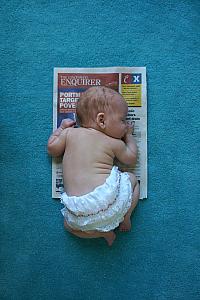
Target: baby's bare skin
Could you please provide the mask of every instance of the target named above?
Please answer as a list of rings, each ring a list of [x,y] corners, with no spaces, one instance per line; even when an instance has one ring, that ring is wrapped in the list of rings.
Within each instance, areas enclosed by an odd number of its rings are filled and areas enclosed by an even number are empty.
[[[66,130],[66,147],[67,151],[65,151],[63,159],[63,173],[64,183],[65,189],[68,195],[72,195],[79,196],[89,193],[93,190],[98,186],[103,184],[110,173],[113,166],[113,161],[117,148],[123,141],[114,139],[94,129],[86,128],[70,128]]]

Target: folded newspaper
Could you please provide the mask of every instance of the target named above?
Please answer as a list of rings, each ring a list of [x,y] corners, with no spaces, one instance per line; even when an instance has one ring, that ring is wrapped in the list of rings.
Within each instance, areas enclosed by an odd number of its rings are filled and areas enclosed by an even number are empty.
[[[120,165],[120,169],[127,171],[134,172],[140,184],[140,199],[147,198],[147,99],[146,76],[146,67],[107,67],[105,68],[54,68],[54,79],[53,102],[53,128],[54,130],[59,127],[63,119],[68,118],[75,120],[76,116],[76,104],[82,92],[92,86],[104,86],[112,88],[122,94],[128,105],[128,111],[127,120],[134,125],[134,129],[133,136],[135,137],[138,147],[138,160],[134,169],[129,167]],[[53,158],[52,163],[52,198],[59,198],[63,190],[62,165],[62,158]]]

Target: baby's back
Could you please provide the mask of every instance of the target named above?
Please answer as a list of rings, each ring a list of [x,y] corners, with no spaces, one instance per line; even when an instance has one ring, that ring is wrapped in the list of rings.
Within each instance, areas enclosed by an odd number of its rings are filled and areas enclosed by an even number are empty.
[[[111,171],[113,164],[114,154],[112,150],[112,146],[113,138],[109,137],[102,133],[98,131],[93,129],[79,128],[71,128],[67,130],[66,139],[66,148],[63,159],[63,168],[64,186],[66,191],[68,195],[74,195],[79,196],[90,192],[96,187],[104,183],[106,179],[109,175]]]

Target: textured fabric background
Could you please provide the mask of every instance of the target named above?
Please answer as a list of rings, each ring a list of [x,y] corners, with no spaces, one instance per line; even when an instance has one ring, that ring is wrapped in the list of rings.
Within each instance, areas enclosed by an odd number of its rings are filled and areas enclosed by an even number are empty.
[[[0,58],[1,70],[1,107],[0,147],[1,153],[0,226],[1,236],[0,299],[18,300],[35,299],[114,299],[158,300],[173,299],[195,300],[200,298],[199,287],[199,177],[199,53],[200,42],[199,29],[200,1],[190,0],[171,0],[121,1],[95,0],[13,1],[0,0],[1,12],[0,24],[1,34]],[[141,201],[132,219],[133,230],[126,234],[119,233],[112,248],[108,247],[103,239],[84,240],[71,236],[64,231],[59,202],[51,199],[51,161],[46,152],[46,143],[52,129],[52,103],[53,67],[99,67],[101,66],[146,66],[148,75],[148,133],[149,169],[148,200]]]

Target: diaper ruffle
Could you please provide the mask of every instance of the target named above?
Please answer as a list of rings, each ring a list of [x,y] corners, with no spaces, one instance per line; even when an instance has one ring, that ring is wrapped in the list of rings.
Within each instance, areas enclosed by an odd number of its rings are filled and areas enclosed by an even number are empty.
[[[123,220],[126,213],[131,206],[132,196],[132,188],[128,173],[124,173],[120,172],[116,166],[114,166],[109,177],[106,180],[104,184],[96,188],[91,193],[79,197],[73,196],[68,196],[65,192],[61,197],[61,203],[63,203],[65,207],[61,211],[68,224],[73,228],[79,230],[85,231],[92,230],[105,231],[109,231],[119,226],[119,225]]]

